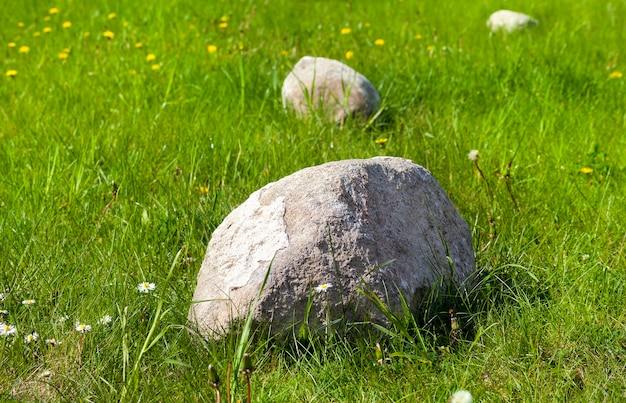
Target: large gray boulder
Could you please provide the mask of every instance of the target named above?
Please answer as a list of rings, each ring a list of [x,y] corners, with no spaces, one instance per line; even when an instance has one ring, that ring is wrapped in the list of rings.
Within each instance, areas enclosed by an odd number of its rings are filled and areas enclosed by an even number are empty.
[[[311,294],[313,303],[309,318],[310,327],[319,328],[329,320],[370,321],[385,325],[386,319],[357,291],[367,285],[396,313],[402,312],[400,292],[413,308],[442,275],[453,282],[462,290],[470,274],[476,270],[470,228],[430,172],[409,160],[392,157],[378,157],[365,160],[344,160],[304,169],[258,190],[230,214],[213,233],[199,275],[188,318],[205,335],[219,336],[236,320],[244,318],[257,295],[270,265],[271,269],[266,286],[261,292],[254,313],[255,321],[272,323],[272,330],[277,331],[303,321]],[[333,284],[320,294],[315,288],[323,284]]]
[[[284,108],[293,108],[298,116],[303,117],[308,115],[314,110],[321,112],[328,119],[340,123],[345,121],[347,117],[359,116],[366,119],[380,108],[380,97],[378,92],[368,79],[347,65],[335,60],[319,57],[303,56],[293,68],[284,81],[282,89],[282,99]]]
[[[498,31],[513,32],[536,26],[538,25],[538,21],[530,16],[522,13],[508,10],[500,10],[491,14],[487,21],[487,25],[493,33]]]

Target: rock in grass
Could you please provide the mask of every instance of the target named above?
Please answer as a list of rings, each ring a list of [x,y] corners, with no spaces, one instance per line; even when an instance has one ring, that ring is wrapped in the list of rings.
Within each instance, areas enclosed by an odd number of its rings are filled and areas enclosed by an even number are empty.
[[[380,108],[380,97],[378,92],[368,79],[350,67],[338,61],[320,57],[305,56],[298,61],[283,83],[282,92],[283,107],[287,108],[292,107],[298,116],[303,117],[308,115],[313,111],[319,111],[326,119],[341,123],[347,118],[359,116],[366,119]]]
[[[492,32],[500,31],[513,32],[538,25],[538,21],[528,15],[521,13],[508,10],[500,10],[491,14],[487,22],[487,26],[491,29]]]
[[[253,314],[255,322],[270,323],[274,332],[295,326],[295,334],[306,316],[308,301],[312,302],[308,322],[312,330],[319,329],[330,320],[362,321],[368,320],[385,325],[388,320],[360,294],[358,289],[369,287],[396,315],[402,312],[401,293],[411,308],[444,276],[462,289],[471,273],[476,269],[469,227],[430,172],[409,160],[392,157],[377,157],[365,160],[342,160],[304,169],[258,190],[230,214],[213,233],[198,277],[192,304],[188,319],[197,325],[201,333],[208,336],[221,336],[235,320],[244,319],[252,302],[261,293]],[[271,264],[269,277],[264,289],[260,292],[263,280]]]

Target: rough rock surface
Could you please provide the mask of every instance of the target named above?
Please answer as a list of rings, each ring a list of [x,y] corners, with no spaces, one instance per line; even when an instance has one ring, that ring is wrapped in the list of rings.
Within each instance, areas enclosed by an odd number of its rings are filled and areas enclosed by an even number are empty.
[[[392,157],[377,157],[365,160],[342,160],[304,169],[258,190],[230,214],[214,232],[199,273],[193,301],[189,313],[189,321],[197,324],[201,334],[218,336],[230,326],[233,320],[244,318],[259,291],[270,264],[271,268],[267,283],[260,295],[253,318],[259,322],[271,322],[274,332],[303,321],[310,294],[314,299],[308,322],[313,329],[325,324],[329,311],[331,321],[340,318],[351,321],[371,320],[385,325],[386,320],[357,290],[367,284],[396,313],[402,312],[399,291],[413,307],[442,275],[453,281],[462,289],[468,276],[476,269],[469,227],[430,172],[409,160]],[[316,292],[314,287],[327,283],[333,284],[325,293]]]
[[[286,108],[291,107],[296,111],[297,115],[302,117],[310,114],[311,110],[319,110],[330,120],[337,122],[343,122],[349,116],[360,116],[366,119],[380,108],[380,97],[378,92],[368,79],[347,65],[335,60],[319,57],[303,56],[286,78],[283,84],[282,91],[283,106]]]
[[[538,21],[528,15],[521,13],[508,10],[500,10],[491,14],[487,22],[487,26],[494,32],[502,30],[507,32],[511,32],[528,28],[538,25]]]

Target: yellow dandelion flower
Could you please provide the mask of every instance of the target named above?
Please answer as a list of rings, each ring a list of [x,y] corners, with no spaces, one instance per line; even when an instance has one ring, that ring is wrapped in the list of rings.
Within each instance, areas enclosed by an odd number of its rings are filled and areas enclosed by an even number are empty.
[[[114,38],[115,34],[111,31],[108,30],[103,33],[103,35],[104,37],[110,40]]]
[[[57,14],[59,12],[58,8],[54,7],[49,10],[49,14],[54,15],[52,14]]]
[[[117,15],[115,14],[117,13],[109,13],[108,15],[108,19],[115,19]]]
[[[135,43],[134,47],[137,49],[139,49],[143,47],[143,44],[140,42],[136,42],[138,43]]]
[[[72,25],[73,24],[69,21],[65,21],[64,23],[63,21],[62,27],[66,29],[71,27]]]
[[[4,74],[8,77],[15,77],[17,74],[17,70],[12,69],[10,70],[9,70]]]
[[[59,53],[58,54],[59,59],[60,59],[64,60],[68,58],[69,54],[64,51],[63,51]]]
[[[50,33],[52,31],[51,27],[44,27],[43,30],[44,33]]]
[[[228,23],[226,22],[222,22],[218,25],[220,26],[218,27],[223,29],[227,27],[228,25]]]
[[[383,39],[376,39],[374,42],[375,45],[379,46],[383,46],[385,42]]]
[[[18,22],[17,25],[19,28],[22,28],[26,25],[22,22]]]
[[[225,22],[229,21],[229,17],[227,16],[222,16],[220,19],[221,22]]]
[[[241,42],[239,42],[238,46],[239,50],[243,50],[244,48],[244,44]]]
[[[349,28],[345,28],[341,29],[341,35],[346,35],[351,33],[351,29]]]
[[[580,172],[584,174],[588,174],[594,171],[593,170],[593,169],[589,167],[584,167],[579,170],[579,172]]]
[[[200,186],[200,193],[203,195],[205,195],[209,193],[209,188],[205,186]]]
[[[160,65],[158,64],[153,64],[151,67],[152,70],[156,70],[155,71],[160,69]]]
[[[156,58],[157,57],[153,54],[148,54],[146,57],[146,61],[150,62],[155,60]]]
[[[38,31],[37,31],[33,33],[33,37],[38,37],[42,34]]]
[[[415,39],[420,40],[423,38],[421,34],[417,34],[415,37]]]
[[[42,19],[47,22],[50,21],[51,21],[51,17],[50,16],[46,16]]]
[[[609,78],[622,78],[623,76],[623,74],[622,73],[618,71],[613,71],[609,76]]]
[[[388,138],[379,138],[375,140],[375,143],[380,145],[384,144],[388,142]]]
[[[347,51],[345,54],[346,59],[350,59],[354,56],[354,52],[352,51]]]
[[[14,42],[9,42],[8,45],[8,47],[12,48],[16,47],[16,43]]]
[[[217,52],[217,46],[213,45],[208,45],[207,47],[207,51],[210,53],[214,53]]]
[[[19,53],[29,53],[30,49],[30,47],[26,46],[21,46],[19,49]]]

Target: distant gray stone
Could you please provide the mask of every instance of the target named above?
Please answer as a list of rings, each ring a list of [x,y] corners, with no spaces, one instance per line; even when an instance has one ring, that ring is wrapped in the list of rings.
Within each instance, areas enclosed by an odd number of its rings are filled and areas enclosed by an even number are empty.
[[[219,336],[236,320],[245,318],[251,304],[260,291],[263,280],[271,264],[268,281],[261,293],[254,314],[254,321],[271,323],[273,331],[280,331],[304,320],[310,294],[313,302],[308,324],[315,330],[326,324],[328,311],[331,320],[364,321],[386,324],[386,319],[357,290],[368,285],[396,314],[402,311],[400,292],[412,308],[442,276],[455,283],[462,291],[468,278],[476,269],[469,227],[430,172],[409,160],[392,157],[377,157],[372,159],[338,161],[304,169],[258,190],[230,214],[213,233],[199,275],[188,318],[204,335]],[[315,289],[322,284],[332,284],[327,290]]]
[[[487,26],[494,32],[502,30],[502,31],[511,32],[526,29],[538,25],[538,21],[528,15],[521,13],[508,10],[500,10],[491,14],[487,22]]]
[[[302,117],[310,114],[312,110],[321,111],[324,116],[335,122],[344,122],[347,117],[361,116],[366,119],[380,108],[380,97],[378,92],[368,79],[347,65],[335,60],[319,57],[303,56],[286,78],[283,84],[282,91],[283,106],[287,108],[292,107],[298,116]]]

